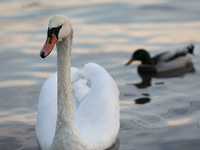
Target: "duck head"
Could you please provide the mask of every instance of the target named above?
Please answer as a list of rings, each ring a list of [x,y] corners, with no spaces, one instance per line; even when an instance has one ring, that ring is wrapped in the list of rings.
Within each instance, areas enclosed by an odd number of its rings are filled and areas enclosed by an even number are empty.
[[[131,59],[124,65],[126,66],[130,64],[136,60],[138,60],[142,62],[142,64],[151,65],[151,59],[150,55],[146,50],[142,49],[139,49],[137,50],[133,53]]]

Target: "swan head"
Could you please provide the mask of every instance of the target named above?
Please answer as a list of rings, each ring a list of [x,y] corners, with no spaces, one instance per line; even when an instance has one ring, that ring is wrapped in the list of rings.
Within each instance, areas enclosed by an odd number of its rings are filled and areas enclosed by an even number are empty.
[[[61,15],[56,15],[58,16],[54,16],[50,19],[48,28],[47,33],[47,39],[41,51],[40,50],[40,55],[43,59],[44,58],[50,54],[53,48],[57,42],[61,42],[64,39],[68,38],[70,36],[71,39],[73,35],[73,33],[72,28],[70,20],[66,17]]]

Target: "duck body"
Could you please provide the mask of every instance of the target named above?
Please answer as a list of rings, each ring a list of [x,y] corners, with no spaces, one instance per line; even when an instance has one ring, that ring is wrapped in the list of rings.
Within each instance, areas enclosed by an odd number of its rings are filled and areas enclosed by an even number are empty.
[[[47,79],[43,85],[39,97],[36,130],[36,134],[40,148],[43,150],[55,150],[59,149],[66,150],[78,149],[91,150],[95,150],[106,149],[112,146],[116,141],[119,129],[119,115],[120,110],[119,105],[119,92],[116,83],[104,68],[94,63],[89,63],[85,65],[83,70],[71,67],[71,53],[73,33],[70,20],[63,16],[55,16],[49,21],[48,38],[43,48],[40,53],[41,57],[44,58],[49,55],[49,54],[53,48],[52,44],[56,44],[57,48],[57,72]]]
[[[170,71],[177,69],[183,68],[187,66],[188,64],[192,63],[193,55],[194,52],[197,48],[197,46],[195,46],[191,44],[192,45],[190,45],[186,47],[174,50],[164,52],[155,56],[151,58],[149,54],[146,50],[142,49],[140,49],[134,52],[132,57],[130,61],[125,64],[127,65],[131,63],[131,62],[135,60],[139,60],[143,62],[142,63],[138,68],[139,73],[140,72],[149,73],[158,73]]]

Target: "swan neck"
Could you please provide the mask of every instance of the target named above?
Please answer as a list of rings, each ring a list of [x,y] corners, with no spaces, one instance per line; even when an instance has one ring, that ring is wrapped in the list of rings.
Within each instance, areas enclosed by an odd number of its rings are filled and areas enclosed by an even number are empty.
[[[72,95],[71,78],[71,47],[69,41],[65,40],[67,41],[62,40],[64,41],[57,43],[57,63],[58,87],[58,102],[63,102],[65,98],[66,101],[64,102],[71,102],[72,100]],[[61,96],[65,95],[68,97],[63,97]],[[68,105],[72,105],[71,103],[67,103]]]
[[[72,38],[68,38],[56,44],[57,48],[57,66],[58,82],[57,91],[58,89],[57,98],[57,116],[56,129],[51,149],[53,150],[58,149],[67,149],[65,148],[72,149],[77,149],[82,148],[84,147],[85,143],[84,139],[81,136],[77,128],[75,121],[75,119],[73,107],[72,92],[71,81],[71,56],[72,42]],[[76,146],[81,144],[79,143],[83,143],[80,145],[83,146],[83,147]]]
[[[71,42],[68,40],[66,39],[61,42],[57,43],[57,68],[58,74],[57,72],[58,78],[58,84],[57,88],[58,92],[57,96],[58,110],[58,117],[60,117],[56,120],[59,120],[63,122],[74,121],[75,123],[75,119],[73,109],[72,93],[71,80]],[[68,119],[64,119],[66,118],[61,116],[65,115]],[[65,120],[62,120],[63,119]]]

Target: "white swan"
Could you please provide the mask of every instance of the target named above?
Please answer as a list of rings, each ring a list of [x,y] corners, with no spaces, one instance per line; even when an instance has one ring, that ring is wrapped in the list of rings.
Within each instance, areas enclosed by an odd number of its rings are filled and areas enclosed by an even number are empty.
[[[36,130],[36,134],[38,141],[38,143],[42,150],[67,150],[65,149],[74,150],[102,150],[110,147],[115,143],[119,129],[119,92],[116,84],[110,75],[106,71],[105,69],[98,65],[93,63],[86,64],[83,70],[81,71],[75,68],[71,68],[71,55],[73,32],[70,21],[66,17],[58,15],[51,18],[49,22],[48,35],[46,43],[40,53],[42,58],[46,57],[51,51],[56,43],[57,49],[57,73],[54,74],[46,80],[43,86],[39,97]],[[90,87],[86,85],[86,79],[90,83]],[[71,78],[71,73],[72,75],[72,81]]]

